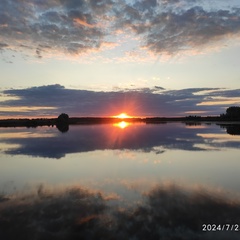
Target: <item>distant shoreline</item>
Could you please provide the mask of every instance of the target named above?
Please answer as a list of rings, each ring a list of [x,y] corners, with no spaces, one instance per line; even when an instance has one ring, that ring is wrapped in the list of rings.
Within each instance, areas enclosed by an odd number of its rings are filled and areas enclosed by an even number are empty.
[[[57,118],[36,118],[30,119],[26,118],[24,119],[0,119],[0,127],[31,127],[46,126],[69,125],[97,124],[112,124],[117,123],[123,121],[131,123],[138,122],[149,124],[157,124],[169,122],[184,122],[188,123],[195,122],[227,123],[236,124],[240,124],[240,118],[236,119],[224,118],[217,116],[199,117],[201,116],[190,116],[186,117],[159,117],[127,118],[103,117],[70,117],[67,122],[59,122]]]

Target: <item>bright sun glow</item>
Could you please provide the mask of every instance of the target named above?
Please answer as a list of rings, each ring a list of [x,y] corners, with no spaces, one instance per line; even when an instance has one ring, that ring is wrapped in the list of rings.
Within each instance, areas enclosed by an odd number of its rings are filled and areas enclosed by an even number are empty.
[[[131,118],[131,116],[130,116],[125,113],[121,113],[121,114],[114,116],[114,117],[122,119],[129,118]]]
[[[123,129],[129,126],[130,124],[124,121],[121,121],[121,122],[114,124],[114,126],[118,127],[122,129]]]

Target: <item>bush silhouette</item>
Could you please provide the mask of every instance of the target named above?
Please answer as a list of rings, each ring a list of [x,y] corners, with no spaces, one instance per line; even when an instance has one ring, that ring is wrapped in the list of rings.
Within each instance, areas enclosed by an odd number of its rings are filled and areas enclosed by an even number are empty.
[[[227,107],[226,114],[229,118],[230,117],[237,118],[235,117],[240,117],[240,107],[236,106],[232,106],[228,108]]]
[[[228,107],[226,110],[226,113],[225,114],[221,114],[220,116],[222,119],[233,120],[231,119],[236,120],[240,120],[240,107],[238,106],[230,106],[232,107]]]
[[[63,113],[59,115],[57,119],[57,122],[60,123],[68,123],[69,118],[68,114],[64,113]]]
[[[68,114],[64,113],[63,113],[59,115],[56,122],[56,126],[59,130],[59,131],[63,132],[67,132],[69,129],[69,118]]]

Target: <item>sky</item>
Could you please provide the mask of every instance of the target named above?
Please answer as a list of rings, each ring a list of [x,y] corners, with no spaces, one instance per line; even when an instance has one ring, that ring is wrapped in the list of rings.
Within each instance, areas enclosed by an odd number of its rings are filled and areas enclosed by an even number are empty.
[[[0,0],[0,118],[19,117],[52,117],[64,112],[72,116],[111,116],[123,112],[133,116],[153,116],[218,115],[225,112],[226,107],[240,105],[240,70],[239,65],[240,43],[240,2],[236,0],[229,1],[217,0],[207,1],[201,0],[77,0]]]

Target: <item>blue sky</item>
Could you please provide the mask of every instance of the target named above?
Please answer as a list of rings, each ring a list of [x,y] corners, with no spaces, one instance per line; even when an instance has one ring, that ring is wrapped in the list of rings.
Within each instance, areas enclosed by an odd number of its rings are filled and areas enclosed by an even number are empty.
[[[0,117],[29,116],[51,116],[65,111],[71,115],[79,116],[86,115],[110,115],[125,112],[131,115],[140,115],[175,116],[193,114],[209,115],[222,113],[230,105],[240,105],[240,70],[239,66],[240,40],[240,1],[169,0],[134,0],[130,1],[118,0],[52,0],[48,1],[36,0],[2,0],[0,4],[0,67],[1,71],[0,100]]]

